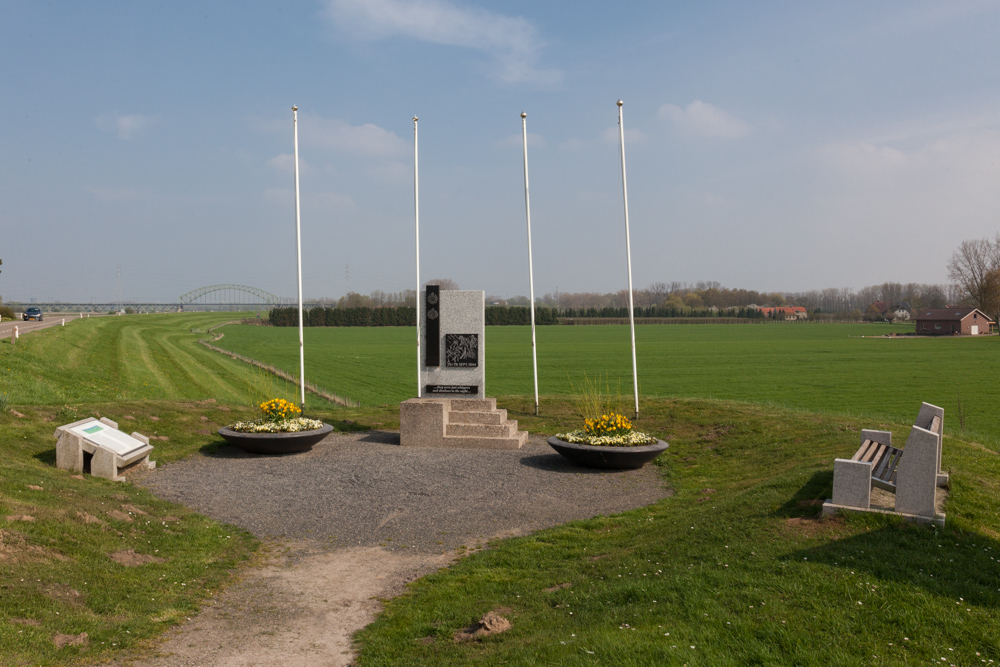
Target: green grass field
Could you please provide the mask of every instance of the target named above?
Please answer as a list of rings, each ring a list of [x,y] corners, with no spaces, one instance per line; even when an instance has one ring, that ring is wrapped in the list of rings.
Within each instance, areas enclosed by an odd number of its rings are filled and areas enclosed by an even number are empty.
[[[965,338],[873,338],[890,332],[903,333],[912,328],[879,324],[788,324],[756,325],[647,325],[637,327],[637,352],[641,397],[701,397],[780,406],[816,412],[900,421],[912,420],[922,400],[945,407],[948,432],[963,434],[1000,445],[1000,388],[990,380],[1000,374],[1000,339],[993,337]],[[307,379],[365,405],[392,404],[416,395],[415,328],[307,328],[305,334]],[[631,365],[628,326],[550,326],[537,328],[540,393],[546,398],[571,396],[585,374],[609,376],[613,386],[619,378],[626,405],[631,404]],[[486,334],[487,394],[503,397],[532,395],[530,329],[526,327],[489,327]],[[297,331],[293,328],[227,326],[218,345],[297,373],[298,363]]]
[[[1000,660],[1000,462],[989,409],[996,396],[987,380],[994,369],[996,339],[895,340],[857,337],[885,332],[886,327],[820,325],[686,326],[641,327],[639,337],[644,403],[640,427],[672,443],[657,467],[676,493],[649,507],[501,541],[413,584],[359,635],[361,665],[565,664],[570,665],[847,665],[986,664]],[[89,415],[106,415],[137,431],[161,436],[153,456],[160,464],[209,452],[219,445],[214,429],[251,413],[250,405],[264,394],[294,398],[294,388],[197,344],[201,331],[235,317],[231,314],[172,314],[84,320],[0,344],[0,665],[91,664],[146,655],[164,630],[190,616],[252,558],[257,545],[250,535],[154,497],[140,487],[72,476],[54,467],[53,426]],[[902,441],[921,398],[947,409],[944,467],[953,471],[946,529],[920,528],[882,517],[817,518],[817,502],[831,495],[832,459],[854,451],[860,427],[889,428]],[[578,425],[570,383],[604,371],[629,385],[628,331],[623,327],[552,327],[539,329],[544,414],[533,416],[527,328],[488,329],[488,386],[532,433],[553,433]],[[413,395],[414,329],[307,329],[307,359],[316,383],[365,402],[361,408],[340,408],[310,398],[308,412],[342,428],[398,425],[398,400]],[[294,371],[297,349],[294,330],[227,326],[221,344]],[[513,621],[512,631],[480,641],[455,644],[451,635],[494,608]],[[129,550],[164,560],[132,568],[113,561],[112,555]],[[961,387],[967,430],[959,434],[956,402],[959,374],[970,379]],[[87,632],[87,645],[56,647],[55,636]]]

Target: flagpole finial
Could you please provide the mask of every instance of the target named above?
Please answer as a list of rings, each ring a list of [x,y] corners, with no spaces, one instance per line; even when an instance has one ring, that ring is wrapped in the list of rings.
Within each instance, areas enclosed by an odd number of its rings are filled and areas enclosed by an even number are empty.
[[[522,119],[526,118],[527,115],[526,112],[522,111],[520,115],[520,116]]]
[[[294,105],[290,108],[292,109],[290,110],[297,111],[298,107]]]
[[[618,107],[622,107],[623,105],[623,101],[620,99],[618,99],[617,104]]]
[[[418,120],[418,116],[415,115],[412,120],[416,123]]]

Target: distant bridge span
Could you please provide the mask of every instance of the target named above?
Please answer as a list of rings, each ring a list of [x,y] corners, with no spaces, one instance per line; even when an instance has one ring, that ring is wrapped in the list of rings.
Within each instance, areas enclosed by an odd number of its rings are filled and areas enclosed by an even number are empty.
[[[220,284],[203,287],[186,293],[179,297],[178,302],[170,303],[135,302],[136,301],[78,303],[70,302],[14,303],[8,304],[20,308],[37,306],[48,312],[75,312],[114,311],[120,308],[130,307],[140,312],[171,310],[183,311],[185,305],[201,308],[210,307],[223,307],[231,309],[246,306],[250,309],[275,307],[292,303],[293,299],[281,298],[264,290],[249,286],[234,284]]]
[[[215,305],[219,304],[236,305],[271,306],[279,306],[283,300],[277,296],[262,289],[244,285],[232,284],[221,284],[203,287],[186,293],[179,297],[180,310],[186,305]]]

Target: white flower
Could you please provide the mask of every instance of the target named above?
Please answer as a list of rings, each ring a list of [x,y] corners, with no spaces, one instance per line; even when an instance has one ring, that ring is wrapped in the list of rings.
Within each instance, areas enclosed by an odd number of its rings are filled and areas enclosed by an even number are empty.
[[[259,421],[245,422],[238,422],[228,427],[231,430],[242,433],[273,433],[298,432],[318,429],[323,427],[323,421],[299,417],[278,422]]]
[[[657,439],[644,433],[636,431],[630,431],[625,435],[603,436],[594,436],[586,434],[582,429],[566,433],[556,434],[556,437],[565,442],[598,446],[615,446],[619,447],[640,446],[654,444]]]

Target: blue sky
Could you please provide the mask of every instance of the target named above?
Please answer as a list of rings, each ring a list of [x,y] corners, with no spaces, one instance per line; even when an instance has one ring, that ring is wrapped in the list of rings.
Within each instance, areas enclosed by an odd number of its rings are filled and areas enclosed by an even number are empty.
[[[527,111],[536,291],[616,291],[626,284],[615,100],[624,99],[634,283],[715,280],[728,286],[771,291],[860,286],[887,281],[946,282],[946,262],[960,240],[995,235],[1000,217],[1000,3],[994,2],[546,2],[352,0],[288,3],[7,2],[0,7],[0,292],[5,299],[114,300],[119,263],[125,299],[168,301],[203,285],[239,282],[289,297],[296,292],[290,106],[299,105],[305,294],[337,297],[350,289],[397,291],[413,287],[412,115],[420,116],[422,277],[450,277],[462,287],[506,296],[528,292],[519,113]]]

